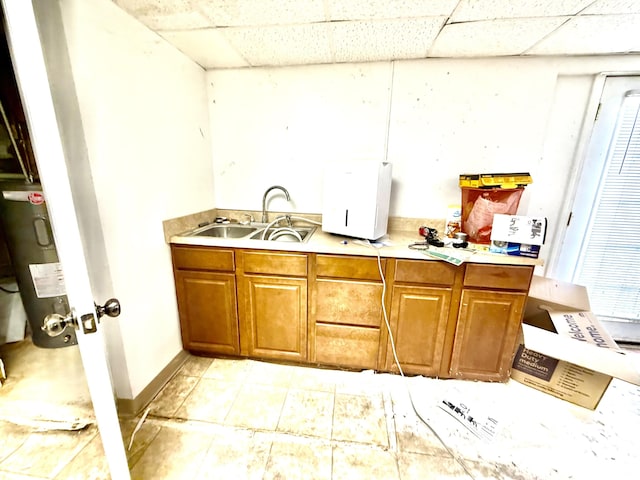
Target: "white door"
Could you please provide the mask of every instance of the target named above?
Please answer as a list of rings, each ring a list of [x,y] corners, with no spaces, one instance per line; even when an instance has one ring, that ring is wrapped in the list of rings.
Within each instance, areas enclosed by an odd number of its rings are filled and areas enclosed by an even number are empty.
[[[640,76],[612,76],[606,78],[602,89],[597,117],[592,128],[572,206],[570,219],[555,266],[551,273],[554,278],[587,286],[591,302],[591,307],[616,340],[640,342],[640,286],[640,250],[637,232],[640,227],[640,122]]]
[[[14,67],[24,106],[41,181],[47,203],[60,262],[63,269],[69,304],[79,318],[85,315],[95,316],[94,300],[82,242],[83,232],[79,229],[66,165],[32,5],[30,1],[20,0],[1,0],[5,15],[7,35],[11,50]],[[114,395],[106,355],[103,336],[99,329],[94,333],[85,335],[80,329],[77,333],[79,348],[102,442],[112,478],[126,480],[130,477],[116,409]],[[94,299],[98,304],[107,299]]]

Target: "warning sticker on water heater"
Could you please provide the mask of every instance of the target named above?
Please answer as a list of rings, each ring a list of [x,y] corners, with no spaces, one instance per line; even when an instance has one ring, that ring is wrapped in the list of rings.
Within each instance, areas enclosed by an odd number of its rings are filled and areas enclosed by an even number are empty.
[[[62,268],[60,263],[48,263],[46,264],[30,264],[29,266],[32,279],[36,294],[38,298],[48,298],[66,295],[64,279]]]

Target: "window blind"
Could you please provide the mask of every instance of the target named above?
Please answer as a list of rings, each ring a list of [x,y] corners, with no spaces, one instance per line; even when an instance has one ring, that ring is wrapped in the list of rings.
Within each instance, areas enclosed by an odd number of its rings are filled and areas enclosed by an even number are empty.
[[[593,312],[600,317],[607,319],[640,321],[640,91],[631,91],[624,97],[594,204],[589,219],[589,225],[582,245],[573,281],[587,287]]]

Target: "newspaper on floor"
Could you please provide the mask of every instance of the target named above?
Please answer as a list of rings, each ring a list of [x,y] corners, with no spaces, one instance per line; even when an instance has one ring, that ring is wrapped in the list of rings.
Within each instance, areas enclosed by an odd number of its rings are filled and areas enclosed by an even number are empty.
[[[466,401],[464,402],[452,396],[448,395],[447,397],[442,399],[438,406],[455,418],[470,431],[478,437],[487,440],[492,440],[496,434],[498,429],[498,421],[494,416],[490,415],[476,407],[472,408]]]

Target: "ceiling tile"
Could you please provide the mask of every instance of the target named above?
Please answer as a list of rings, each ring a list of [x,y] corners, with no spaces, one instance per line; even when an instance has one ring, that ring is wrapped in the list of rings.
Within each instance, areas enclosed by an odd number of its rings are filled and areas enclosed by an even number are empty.
[[[384,19],[413,17],[440,16],[449,16],[457,4],[459,0],[430,0],[430,1],[418,0],[326,0],[330,20],[357,20]]]
[[[572,19],[528,51],[527,54],[548,55],[591,54],[609,53],[640,52],[640,13],[630,15],[579,16]]]
[[[164,15],[138,15],[137,19],[148,27],[153,30],[183,30],[204,28],[212,26],[210,20],[198,12],[190,11],[191,12],[176,13]]]
[[[317,22],[326,20],[323,0],[218,0],[214,2],[199,1],[198,6],[211,20],[217,26],[256,26],[290,24]]]
[[[427,18],[366,21],[346,22],[331,22],[335,62],[348,62],[375,61],[408,58],[425,58],[426,54],[447,17],[431,17]]]
[[[488,21],[481,21],[446,25],[438,37],[429,53],[429,56],[440,57],[461,57],[519,55],[535,44],[566,21],[570,17],[555,17],[551,18],[507,19]]]
[[[250,65],[244,59],[229,43],[225,37],[221,34],[219,29],[213,29],[209,29],[178,31],[165,31],[160,33],[165,39],[200,65],[205,69],[218,68],[224,68],[245,67]]]
[[[449,23],[507,18],[518,18],[545,17],[572,15],[577,13],[593,2],[593,0],[520,0],[516,1],[510,0],[461,0],[450,19]]]
[[[332,58],[329,40],[328,24],[310,24],[303,26],[274,26],[254,28],[244,28],[240,27],[220,29],[221,33],[225,36],[233,47],[253,66],[277,65],[299,65],[323,63],[330,63]]]
[[[194,9],[194,6],[199,0],[114,0],[114,3],[130,13],[134,15],[163,15],[187,12]]]
[[[597,0],[594,4],[584,10],[581,14],[619,14],[640,13],[640,2],[636,0]]]
[[[198,10],[195,5],[197,0],[114,0],[117,5],[153,30],[202,28],[211,26],[209,19]]]

